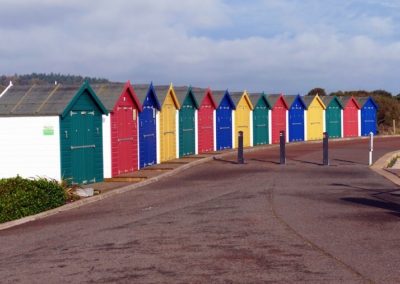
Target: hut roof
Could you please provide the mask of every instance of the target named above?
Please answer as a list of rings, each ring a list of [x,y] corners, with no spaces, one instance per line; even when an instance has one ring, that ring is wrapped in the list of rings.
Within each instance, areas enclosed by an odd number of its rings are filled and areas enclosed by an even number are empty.
[[[141,105],[136,95],[129,82],[125,83],[111,83],[97,84],[91,85],[96,94],[105,106],[108,111],[112,111],[114,108],[121,95],[126,89],[130,89],[130,91],[132,98],[140,110],[141,109]]]
[[[233,101],[228,90],[213,90],[212,93],[217,106],[218,107],[219,107],[221,103],[225,96],[226,94],[232,108],[235,109],[236,107],[236,106]]]
[[[7,91],[0,99],[0,116],[38,116],[65,115],[65,112],[79,95],[85,90],[87,90],[99,107],[103,113],[108,113],[105,107],[95,94],[91,87],[86,82],[82,85],[66,85],[60,84],[54,85],[50,84],[42,85],[18,85],[10,87]]]

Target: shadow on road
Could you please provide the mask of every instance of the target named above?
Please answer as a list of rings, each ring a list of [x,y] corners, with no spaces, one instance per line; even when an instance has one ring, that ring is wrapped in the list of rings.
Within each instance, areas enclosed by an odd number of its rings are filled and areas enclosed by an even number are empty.
[[[248,159],[250,160],[264,163],[268,163],[277,164],[279,165],[280,163],[276,161],[265,160],[252,158],[253,159]]]
[[[348,160],[338,159],[333,159],[334,161],[347,163],[348,164],[363,165],[365,164],[361,163],[360,163]]]
[[[301,163],[308,164],[310,164],[319,166],[323,166],[323,165],[322,163],[307,161],[292,159],[291,160]]]
[[[216,161],[225,163],[234,164],[239,164],[237,161],[227,160],[219,158],[214,157],[213,160]]]
[[[361,205],[379,208],[391,211],[390,214],[395,216],[400,217],[400,206],[399,204],[388,201],[383,201],[366,198],[358,198],[348,197],[346,198],[341,198],[341,200]]]

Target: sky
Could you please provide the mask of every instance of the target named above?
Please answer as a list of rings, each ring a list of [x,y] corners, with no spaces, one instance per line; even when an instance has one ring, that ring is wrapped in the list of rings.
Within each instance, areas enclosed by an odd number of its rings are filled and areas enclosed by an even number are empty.
[[[161,84],[188,85],[240,91],[295,94],[304,94],[315,87],[322,87],[328,92],[343,90],[369,90],[384,89],[396,95],[400,92],[400,1],[396,0],[223,0],[96,0],[0,0],[0,74],[58,73],[107,78],[114,81]]]

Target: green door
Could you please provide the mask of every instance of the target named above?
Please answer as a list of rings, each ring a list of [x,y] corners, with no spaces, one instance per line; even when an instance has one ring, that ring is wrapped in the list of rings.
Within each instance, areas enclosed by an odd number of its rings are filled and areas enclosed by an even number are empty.
[[[94,162],[96,146],[95,141],[96,130],[94,126],[94,111],[82,111],[76,110],[71,112],[71,147],[70,145],[71,153],[71,167],[73,183],[80,183],[84,184],[88,183],[95,182],[95,171]]]
[[[192,155],[195,154],[195,108],[193,103],[189,96],[187,96],[179,112],[179,155],[180,157],[188,155]]]
[[[337,138],[341,137],[341,108],[337,101],[336,100],[332,100],[329,106],[327,107],[326,112],[326,131],[327,131],[330,138]]]
[[[253,111],[253,142],[254,146],[268,144],[269,139],[268,126],[268,108],[264,100],[260,99],[255,107]]]

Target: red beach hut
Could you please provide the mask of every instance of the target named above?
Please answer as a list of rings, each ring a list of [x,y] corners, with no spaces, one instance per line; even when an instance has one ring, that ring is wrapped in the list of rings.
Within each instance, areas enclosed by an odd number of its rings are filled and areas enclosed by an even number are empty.
[[[349,97],[340,97],[340,99],[343,105],[343,137],[355,137],[359,136],[359,113],[360,107],[358,103],[353,96]]]
[[[92,85],[95,92],[110,113],[109,117],[103,117],[103,134],[104,178],[114,177],[124,173],[133,172],[139,168],[138,159],[138,114],[141,110],[141,105],[129,81],[125,83],[111,83]]]
[[[210,89],[196,88],[192,88],[192,91],[196,99],[199,103],[198,114],[198,153],[203,153],[207,152],[214,151],[215,143],[214,144],[215,139],[214,126],[216,104],[213,97]]]
[[[273,95],[268,95],[267,97],[272,106],[271,113],[271,130],[272,144],[276,144],[280,142],[280,131],[285,131],[285,136],[286,136],[285,140],[287,141],[287,121],[288,105],[284,98],[282,94],[275,94]]]

